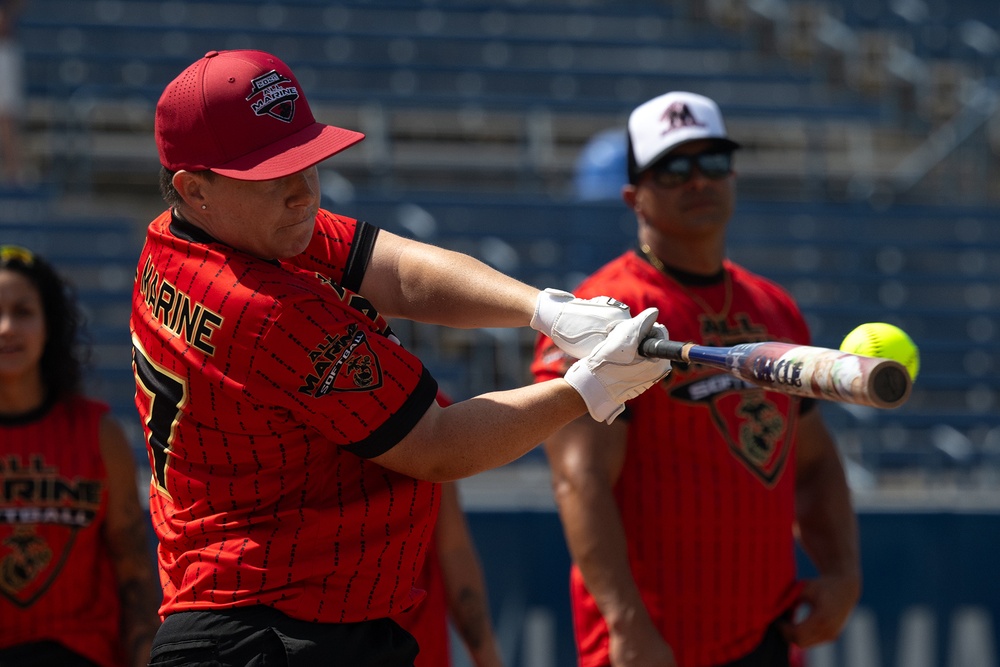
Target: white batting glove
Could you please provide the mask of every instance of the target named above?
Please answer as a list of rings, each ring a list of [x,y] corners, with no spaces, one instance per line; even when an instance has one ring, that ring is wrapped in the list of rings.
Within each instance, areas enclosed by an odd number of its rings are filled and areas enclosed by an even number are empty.
[[[583,397],[591,416],[597,421],[604,421],[610,425],[623,410],[625,401],[634,398],[658,382],[670,372],[671,365],[669,360],[643,357],[638,354],[638,346],[647,337],[667,339],[667,331],[664,326],[655,322],[658,312],[657,308],[649,308],[630,320],[616,325],[603,343],[599,344],[590,355],[574,363],[564,377]]]
[[[610,297],[602,296],[586,300],[574,297],[572,293],[550,288],[539,293],[530,326],[553,340],[558,347],[570,355],[579,359],[585,357],[604,339],[615,324],[631,319],[628,306]]]

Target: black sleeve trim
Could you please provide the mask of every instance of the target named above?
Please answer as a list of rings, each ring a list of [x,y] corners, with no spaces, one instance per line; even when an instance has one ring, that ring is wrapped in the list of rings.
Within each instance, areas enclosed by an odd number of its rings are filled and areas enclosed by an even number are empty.
[[[388,420],[365,439],[343,448],[361,458],[373,458],[386,452],[397,444],[423,416],[437,397],[438,384],[425,367],[418,384],[405,403]]]
[[[358,221],[350,253],[347,259],[341,286],[353,292],[358,293],[371,257],[378,234],[380,229],[363,221]]]

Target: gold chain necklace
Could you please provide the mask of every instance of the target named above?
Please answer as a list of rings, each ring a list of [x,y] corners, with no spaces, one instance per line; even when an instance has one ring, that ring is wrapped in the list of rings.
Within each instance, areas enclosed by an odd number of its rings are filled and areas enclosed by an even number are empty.
[[[705,301],[677,279],[667,268],[664,264],[653,252],[648,244],[642,243],[640,249],[651,265],[673,282],[696,303],[700,305],[707,315],[714,318],[725,319],[728,315],[732,301],[732,283],[730,274],[728,270],[723,269],[724,301],[722,309],[716,312]]]

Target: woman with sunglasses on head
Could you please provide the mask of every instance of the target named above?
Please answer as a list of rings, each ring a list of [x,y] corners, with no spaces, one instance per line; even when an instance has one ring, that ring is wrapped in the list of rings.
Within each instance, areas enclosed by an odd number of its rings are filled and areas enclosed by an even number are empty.
[[[83,395],[77,332],[81,317],[67,285],[48,263],[25,248],[0,245],[0,667],[136,667],[147,664],[151,642],[159,623],[157,609],[161,596],[147,539],[147,518],[139,502],[133,454],[122,430],[104,404]]]
[[[610,425],[574,421],[545,441],[557,502],[572,557],[571,595],[580,667],[785,667],[795,663],[800,650],[836,638],[859,597],[860,579],[857,527],[839,455],[815,403],[750,386],[725,373],[691,364],[677,364],[673,373],[627,405],[621,419]],[[668,92],[637,107],[629,116],[627,181],[621,197],[637,218],[636,247],[598,269],[575,290],[576,295],[609,294],[637,310],[655,306],[672,339],[716,347],[777,339],[808,345],[811,335],[796,304],[784,289],[728,259],[725,238],[735,209],[736,191],[733,153],[740,145],[729,138],[716,102],[689,92]],[[570,361],[542,337],[533,369],[539,382],[560,376]],[[794,550],[797,536],[820,573],[810,580],[797,577]]]

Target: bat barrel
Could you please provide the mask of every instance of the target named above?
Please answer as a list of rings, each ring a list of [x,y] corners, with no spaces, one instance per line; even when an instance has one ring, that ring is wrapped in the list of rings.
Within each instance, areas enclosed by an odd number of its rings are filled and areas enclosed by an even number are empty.
[[[642,355],[705,365],[720,369],[756,385],[789,394],[882,408],[896,408],[909,398],[913,383],[905,367],[894,360],[862,356],[831,349],[777,342],[748,343],[727,347],[702,346],[687,342],[653,339],[646,339],[638,348]]]
[[[869,385],[871,394],[877,402],[875,407],[893,408],[903,404],[909,397],[912,386],[908,371],[903,365],[896,362],[879,364],[871,371]]]
[[[857,355],[833,349],[773,342],[731,346],[727,367],[730,372],[762,386],[796,395],[881,408],[894,408],[903,404],[909,397],[912,385],[909,375],[904,366],[895,360]],[[693,361],[697,360],[698,348],[691,348],[688,353]]]

